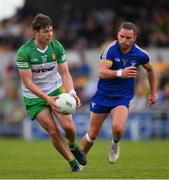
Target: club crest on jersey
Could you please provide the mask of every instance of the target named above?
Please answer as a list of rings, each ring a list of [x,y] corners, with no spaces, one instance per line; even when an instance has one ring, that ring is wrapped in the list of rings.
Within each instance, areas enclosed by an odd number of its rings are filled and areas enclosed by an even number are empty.
[[[131,60],[131,66],[135,67],[137,63],[135,63],[137,62],[133,60],[132,62]]]
[[[52,54],[51,56],[52,60],[56,60],[56,54]]]

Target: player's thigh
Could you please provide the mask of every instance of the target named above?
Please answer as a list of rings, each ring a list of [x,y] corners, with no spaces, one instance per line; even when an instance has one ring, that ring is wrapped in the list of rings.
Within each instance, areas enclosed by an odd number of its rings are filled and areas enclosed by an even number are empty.
[[[128,108],[126,106],[120,105],[112,109],[110,113],[112,118],[112,127],[115,127],[124,128],[128,117]]]
[[[88,132],[90,133],[94,133],[98,134],[102,126],[102,125],[108,114],[108,113],[99,114],[92,112],[90,114],[90,119]]]
[[[64,130],[71,130],[69,129],[75,130],[75,125],[73,121],[72,115],[71,114],[67,115],[63,115],[56,112],[53,112],[56,117],[58,120],[61,126]]]
[[[49,132],[50,131],[54,130],[55,131],[59,131],[59,130],[55,122],[50,109],[48,108],[43,109],[41,112],[39,112],[36,117],[36,118],[39,123],[45,130]]]

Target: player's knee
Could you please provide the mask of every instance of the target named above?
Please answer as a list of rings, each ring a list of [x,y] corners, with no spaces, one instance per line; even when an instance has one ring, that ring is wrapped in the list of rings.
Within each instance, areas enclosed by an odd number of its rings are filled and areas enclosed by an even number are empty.
[[[48,131],[48,132],[52,139],[56,139],[61,137],[60,133],[57,129],[53,128]]]
[[[64,131],[67,132],[75,132],[75,125],[72,123],[66,123],[63,127]]]
[[[117,134],[122,134],[124,131],[124,127],[117,125],[116,124],[113,128],[113,132],[115,132]]]

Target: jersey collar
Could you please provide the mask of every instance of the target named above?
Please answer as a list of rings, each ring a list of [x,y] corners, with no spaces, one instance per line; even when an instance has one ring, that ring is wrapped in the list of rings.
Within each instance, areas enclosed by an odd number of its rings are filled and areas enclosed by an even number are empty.
[[[48,46],[43,50],[37,47],[37,46],[34,42],[35,38],[34,36],[31,40],[33,45],[36,50],[42,53],[45,53],[48,48]]]
[[[37,48],[38,51],[42,53],[45,53],[48,48],[48,45],[46,48],[42,50],[42,49]]]

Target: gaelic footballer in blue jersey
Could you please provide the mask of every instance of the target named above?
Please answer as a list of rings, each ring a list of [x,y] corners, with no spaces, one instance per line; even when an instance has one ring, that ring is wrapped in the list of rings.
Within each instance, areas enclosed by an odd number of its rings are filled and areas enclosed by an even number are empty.
[[[110,113],[112,120],[112,130],[113,138],[110,150],[108,157],[110,163],[116,162],[119,156],[119,142],[125,130],[125,125],[127,120],[128,114],[128,110],[130,102],[134,95],[134,79],[137,74],[137,67],[141,65],[146,69],[149,83],[150,87],[150,92],[148,101],[149,105],[155,104],[157,100],[156,89],[156,83],[155,78],[154,71],[150,63],[150,58],[147,52],[138,47],[135,43],[136,39],[136,28],[135,24],[129,22],[125,22],[120,25],[118,32],[117,40],[108,45],[101,54],[100,58],[98,74],[99,74],[99,79],[96,93],[92,99],[90,107],[91,114],[90,115],[90,123],[88,131],[82,140],[82,147],[83,151],[87,154],[94,142],[98,135],[104,121]]]

